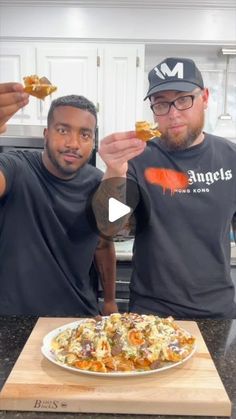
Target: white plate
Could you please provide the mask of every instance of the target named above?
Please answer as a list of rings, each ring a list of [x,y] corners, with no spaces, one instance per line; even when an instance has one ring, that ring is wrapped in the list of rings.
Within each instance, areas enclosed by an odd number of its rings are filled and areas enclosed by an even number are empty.
[[[55,329],[50,332],[44,337],[43,342],[43,346],[41,347],[41,351],[45,358],[46,358],[53,363],[67,370],[88,375],[108,377],[117,377],[132,376],[136,376],[147,375],[163,371],[169,369],[173,368],[182,364],[192,357],[196,350],[196,345],[194,345],[192,352],[184,359],[178,362],[168,364],[156,369],[144,371],[112,372],[105,372],[107,373],[84,370],[73,367],[67,366],[69,365],[64,364],[57,360],[51,348],[52,339],[62,332],[66,329],[71,328],[73,329],[77,327],[79,323],[83,322],[83,319],[70,323]],[[88,319],[84,319],[85,322]]]

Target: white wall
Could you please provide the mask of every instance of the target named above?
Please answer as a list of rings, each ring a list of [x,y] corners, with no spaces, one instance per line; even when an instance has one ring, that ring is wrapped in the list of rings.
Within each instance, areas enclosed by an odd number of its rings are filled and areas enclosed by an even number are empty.
[[[36,37],[93,39],[110,39],[119,40],[123,39],[142,40],[156,42],[174,42],[221,43],[236,43],[236,8],[231,10],[193,9],[190,5],[188,9],[138,8],[106,8],[64,7],[58,6],[52,7],[4,6],[0,5],[0,33],[2,37]]]

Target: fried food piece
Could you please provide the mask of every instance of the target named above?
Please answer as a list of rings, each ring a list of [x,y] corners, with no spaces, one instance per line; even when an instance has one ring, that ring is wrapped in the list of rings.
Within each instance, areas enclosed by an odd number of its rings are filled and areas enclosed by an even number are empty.
[[[92,365],[92,361],[88,360],[78,360],[74,362],[74,366],[79,369],[88,370],[90,369]]]
[[[145,121],[138,121],[137,123],[136,121],[135,127],[137,138],[138,138],[144,141],[148,141],[152,139],[152,138],[159,137],[161,136],[161,132],[154,126],[154,128],[149,122]]]
[[[44,100],[44,98],[52,93],[57,90],[57,87],[52,85],[49,80],[45,77],[40,78],[36,75],[32,75],[23,78],[25,86],[24,89],[25,92],[29,93],[29,94],[38,98]]]
[[[107,370],[103,362],[99,360],[95,361],[91,361],[91,363],[90,370],[96,372],[103,372],[103,373],[107,372]]]
[[[128,333],[128,340],[130,344],[135,345],[142,345],[145,341],[141,332],[137,330],[133,329],[131,329]]]
[[[134,360],[134,364],[136,369],[144,369],[142,370],[148,369],[146,370],[150,369],[151,362],[146,358],[138,358]]]
[[[118,371],[134,371],[135,369],[133,360],[124,358],[125,357],[120,356],[116,358],[117,368]]]
[[[116,365],[114,357],[106,357],[108,358],[103,358],[103,362],[108,371],[110,370],[111,371],[115,371],[116,369]]]

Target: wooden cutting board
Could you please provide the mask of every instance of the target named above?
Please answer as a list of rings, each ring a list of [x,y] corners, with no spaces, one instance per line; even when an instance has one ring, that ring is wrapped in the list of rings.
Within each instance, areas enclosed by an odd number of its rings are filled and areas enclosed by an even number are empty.
[[[189,321],[177,322],[197,337],[197,350],[193,357],[181,365],[171,369],[149,375],[130,377],[106,377],[90,376],[82,373],[72,372],[58,366],[45,359],[41,353],[42,338],[51,330],[75,320],[66,318],[40,318],[36,324],[30,336],[0,394],[0,410],[7,410],[81,412],[146,414],[217,416],[231,416],[231,404],[226,392],[196,323]]]

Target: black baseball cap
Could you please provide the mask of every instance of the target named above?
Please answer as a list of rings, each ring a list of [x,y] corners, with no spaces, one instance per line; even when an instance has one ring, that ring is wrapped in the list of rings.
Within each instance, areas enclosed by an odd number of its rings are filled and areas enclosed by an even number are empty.
[[[163,91],[170,90],[174,90],[178,91],[189,92],[193,90],[194,88],[199,87],[203,90],[204,85],[201,73],[197,67],[193,60],[184,58],[175,58],[171,57],[167,58],[157,65],[150,71],[148,75],[149,85],[149,89],[146,96],[144,100],[156,93]]]

